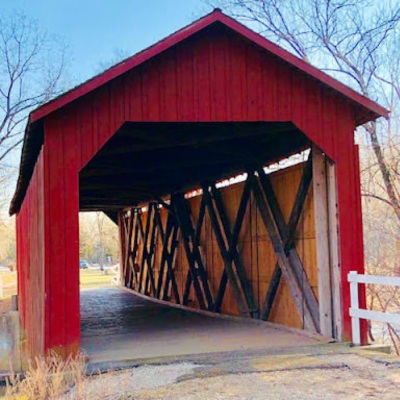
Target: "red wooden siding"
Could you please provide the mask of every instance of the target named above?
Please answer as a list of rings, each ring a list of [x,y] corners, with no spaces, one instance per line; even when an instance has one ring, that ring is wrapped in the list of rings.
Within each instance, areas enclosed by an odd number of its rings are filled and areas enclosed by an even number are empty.
[[[43,152],[41,152],[38,159],[24,202],[16,220],[17,234],[17,255],[18,277],[18,288],[21,320],[23,331],[27,333],[22,343],[23,349],[26,355],[39,354],[44,350],[44,335],[45,291],[45,255],[44,248],[45,244],[44,227],[44,182],[43,178],[44,168],[44,161]]]
[[[44,167],[45,233],[44,237],[46,274],[45,348],[77,349],[79,345],[79,272],[78,214],[79,194],[78,172],[125,121],[183,121],[187,122],[210,121],[292,121],[337,164],[341,262],[343,274],[344,338],[350,339],[350,322],[348,314],[349,299],[345,276],[351,268],[363,272],[360,211],[359,180],[353,143],[354,123],[351,105],[327,90],[317,81],[298,69],[290,66],[269,53],[225,28],[213,26],[203,31],[88,94],[45,117],[45,138],[43,151]],[[29,228],[26,214],[32,213],[37,206],[28,195],[18,218],[20,242]],[[27,307],[32,299],[32,287],[29,281],[22,280],[21,293],[24,297],[23,307]],[[32,180],[29,191],[36,192],[35,185]],[[36,310],[31,318],[40,317],[40,311]]]
[[[362,124],[380,116],[387,116],[388,112],[384,108],[313,66],[302,60],[236,21],[222,13],[219,9],[215,10],[192,24],[181,29],[163,40],[116,65],[99,75],[40,107],[31,114],[31,122],[37,121],[58,109],[85,95],[154,57],[206,29],[213,25],[218,24],[227,27],[271,54],[279,60],[292,65],[297,69],[304,72],[311,77],[323,83],[325,88],[334,89],[336,93],[343,96],[357,108],[357,124]]]

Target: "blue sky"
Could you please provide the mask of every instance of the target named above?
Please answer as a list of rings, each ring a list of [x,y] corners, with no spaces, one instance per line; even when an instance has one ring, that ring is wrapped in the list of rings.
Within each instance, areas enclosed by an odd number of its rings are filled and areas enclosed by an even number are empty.
[[[69,63],[64,88],[68,89],[98,74],[106,64],[110,66],[117,61],[116,52],[123,53],[124,58],[133,54],[151,45],[202,16],[212,10],[201,0],[0,0],[0,14],[21,11],[31,18],[37,20],[41,27],[50,34],[62,38],[68,46]],[[7,167],[17,170],[19,159],[19,150],[7,159]]]
[[[121,51],[125,54],[130,55],[145,48],[203,15],[212,10],[199,0],[34,0],[1,0],[0,11],[23,10],[28,16],[36,19],[49,33],[62,37],[69,45],[71,59],[70,66],[71,81],[75,83],[87,79],[99,72],[100,64],[115,60],[115,51]]]

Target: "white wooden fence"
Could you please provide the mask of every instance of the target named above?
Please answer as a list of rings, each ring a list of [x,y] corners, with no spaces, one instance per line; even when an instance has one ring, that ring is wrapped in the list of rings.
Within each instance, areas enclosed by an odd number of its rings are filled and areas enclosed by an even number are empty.
[[[355,270],[348,273],[348,280],[350,284],[351,305],[350,310],[350,315],[352,319],[352,340],[354,345],[361,345],[360,324],[360,319],[372,320],[387,323],[396,324],[400,325],[400,314],[397,314],[385,312],[380,312],[362,309],[359,308],[359,298],[358,285],[359,283],[370,284],[387,285],[396,287],[400,287],[400,277],[369,275],[358,274]]]

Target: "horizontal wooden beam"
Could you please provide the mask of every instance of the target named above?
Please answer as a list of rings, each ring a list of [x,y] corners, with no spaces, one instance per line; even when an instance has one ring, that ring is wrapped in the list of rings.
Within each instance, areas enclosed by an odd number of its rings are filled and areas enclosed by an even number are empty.
[[[152,158],[147,159],[146,162],[140,163],[135,162],[123,164],[116,160],[115,162],[111,159],[106,162],[96,163],[89,169],[80,174],[80,181],[91,183],[103,183],[108,181],[117,179],[118,181],[137,180],[139,176],[143,182],[149,179],[160,178],[164,175],[169,176],[176,171],[178,171],[182,168],[197,168],[228,167],[232,165],[232,157],[221,157],[221,154],[212,154],[209,152],[203,152],[201,156],[197,155],[192,157],[189,156],[184,158],[176,157],[168,162],[164,160],[159,164]]]
[[[177,122],[169,123],[130,123],[128,122],[117,132],[109,142],[109,146],[104,147],[101,151],[104,155],[118,155],[126,153],[134,154],[146,151],[153,151],[195,146],[202,146],[208,144],[214,144],[218,145],[221,141],[231,140],[237,138],[273,135],[281,134],[291,134],[299,131],[291,122],[257,122],[239,123],[235,122],[217,123],[181,123]]]

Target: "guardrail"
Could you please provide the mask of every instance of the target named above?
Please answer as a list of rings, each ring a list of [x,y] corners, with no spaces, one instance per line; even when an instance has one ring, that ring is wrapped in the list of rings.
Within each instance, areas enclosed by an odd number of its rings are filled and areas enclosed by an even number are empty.
[[[365,284],[370,284],[387,285],[396,287],[400,287],[400,277],[369,275],[358,274],[355,270],[348,273],[348,280],[350,284],[350,292],[351,300],[350,315],[352,319],[352,340],[354,345],[361,345],[360,323],[360,319],[372,320],[392,324],[400,324],[400,314],[398,314],[361,309],[359,307],[359,299],[358,284],[362,283]]]

